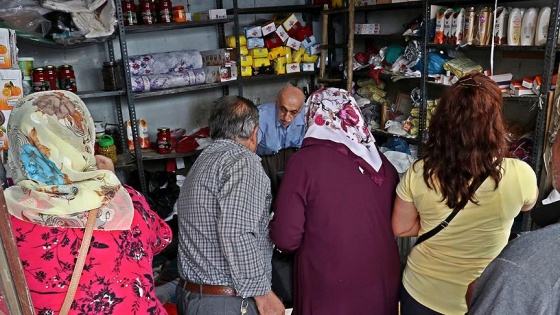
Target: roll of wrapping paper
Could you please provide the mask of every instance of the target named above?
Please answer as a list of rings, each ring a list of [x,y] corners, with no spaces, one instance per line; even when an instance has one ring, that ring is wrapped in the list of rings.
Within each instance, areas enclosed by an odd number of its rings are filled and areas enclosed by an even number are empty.
[[[203,58],[199,51],[195,50],[184,50],[182,51],[176,51],[141,55],[129,56],[128,61],[128,65],[132,76],[160,74],[179,72],[192,69],[199,69],[203,67]]]
[[[158,74],[134,77],[131,78],[131,87],[133,92],[139,92],[159,90],[171,88],[201,84],[205,83],[206,79],[204,68],[199,68],[177,73]]]

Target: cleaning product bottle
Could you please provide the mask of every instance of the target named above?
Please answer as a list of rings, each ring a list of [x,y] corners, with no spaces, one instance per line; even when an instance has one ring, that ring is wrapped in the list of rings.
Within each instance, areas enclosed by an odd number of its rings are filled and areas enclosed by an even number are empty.
[[[534,45],[534,41],[537,21],[538,13],[536,8],[529,8],[523,15],[521,31],[521,37],[520,42],[521,46],[529,46]]]
[[[506,7],[498,7],[495,11],[495,17],[494,36],[493,40],[495,45],[505,45],[506,43],[507,24],[508,20],[508,15],[509,13]]]
[[[546,6],[541,8],[539,12],[537,23],[535,38],[535,46],[541,46],[546,44],[546,42],[551,12],[551,7]]]
[[[515,8],[511,10],[508,21],[507,44],[511,46],[517,46],[520,44],[521,28],[522,21],[523,15],[519,8]]]

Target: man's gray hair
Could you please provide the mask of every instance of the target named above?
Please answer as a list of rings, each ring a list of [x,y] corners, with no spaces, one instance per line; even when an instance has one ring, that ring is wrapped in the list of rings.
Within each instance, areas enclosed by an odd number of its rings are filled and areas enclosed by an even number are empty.
[[[216,101],[209,118],[210,137],[213,139],[230,139],[234,140],[238,138],[245,139],[249,139],[254,129],[259,124],[259,115],[258,110],[252,101],[240,96],[223,96]]]

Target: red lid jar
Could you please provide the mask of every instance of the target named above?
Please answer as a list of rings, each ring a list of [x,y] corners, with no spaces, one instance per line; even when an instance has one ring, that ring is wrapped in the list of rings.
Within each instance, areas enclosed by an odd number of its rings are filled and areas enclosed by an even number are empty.
[[[123,0],[121,3],[123,15],[123,22],[125,26],[137,25],[138,24],[137,17],[137,12],[136,14],[137,9],[135,4],[134,1],[130,0]]]
[[[60,89],[66,90],[74,92],[77,92],[77,88],[75,76],[73,68],[71,65],[61,65],[58,69],[59,82],[60,84],[59,85]]]
[[[45,69],[41,67],[37,67],[39,68],[34,68],[32,72],[32,88],[33,92],[46,91],[51,90],[50,85],[50,83],[48,79],[47,74]]]
[[[171,152],[173,148],[171,134],[170,128],[165,127],[161,127],[156,130],[158,130],[157,137],[157,153],[162,154],[166,154],[171,153]]]
[[[149,1],[144,0],[139,2],[139,13],[141,17],[142,24],[148,25],[156,23],[153,17],[154,12],[154,4]]]
[[[170,23],[173,21],[172,18],[172,2],[169,0],[159,0],[158,4],[157,5],[158,19],[159,23]]]

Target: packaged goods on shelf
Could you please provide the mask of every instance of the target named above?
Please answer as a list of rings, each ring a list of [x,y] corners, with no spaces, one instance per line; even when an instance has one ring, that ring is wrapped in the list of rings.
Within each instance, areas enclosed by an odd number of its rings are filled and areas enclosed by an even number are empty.
[[[200,51],[200,55],[202,56],[204,66],[221,66],[219,65],[227,66],[231,66],[235,62],[236,58],[236,51],[231,48],[220,48],[222,49],[217,49],[204,51]]]
[[[253,59],[252,56],[241,56],[240,59],[240,65],[243,67],[251,67],[253,63]]]
[[[138,119],[138,141],[141,148],[149,148],[150,144],[148,132],[148,122],[144,119]],[[127,134],[128,146],[129,150],[134,150],[134,143],[132,133],[132,129],[130,120],[126,121]]]
[[[495,16],[494,37],[493,35],[495,45],[507,45],[507,21],[509,12],[507,8],[503,7],[498,7],[495,12]]]
[[[532,84],[535,78],[535,76],[527,76],[529,77],[524,77],[522,80],[522,86],[526,88],[530,89],[532,88]]]
[[[257,38],[248,38],[247,41],[247,45],[248,49],[258,48],[262,48],[265,47],[265,43],[263,38],[259,37]]]
[[[302,25],[299,21],[292,25],[293,26],[289,29],[286,29],[288,33],[289,36],[297,39],[297,35],[303,30],[303,26]]]
[[[306,52],[310,55],[316,55],[320,54],[321,50],[320,48],[320,44],[315,44],[306,49]]]
[[[0,86],[1,90],[0,101],[0,149],[8,149],[8,142],[6,134],[7,122],[14,105],[23,97],[22,71],[17,69],[0,69]]]
[[[253,60],[253,68],[258,68],[266,66],[270,66],[271,64],[269,59],[267,58],[256,58],[254,59]]]
[[[380,32],[380,24],[378,23],[371,23],[369,24],[355,24],[355,34],[379,34]]]
[[[457,8],[454,10],[451,29],[451,33],[449,41],[450,44],[462,44],[463,42],[464,29],[465,19],[465,8]]]
[[[355,2],[355,6],[366,6],[378,4],[376,0],[354,0]]]
[[[301,63],[301,71],[314,71],[315,69],[314,67],[314,63]]]
[[[294,50],[298,51],[301,45],[301,42],[293,38],[289,37],[286,43],[286,45]]]
[[[286,58],[284,57],[279,57],[275,59],[274,66],[274,71],[276,75],[286,74]]]
[[[300,72],[300,67],[299,63],[289,63],[287,64],[286,65],[286,73],[293,73]]]
[[[211,10],[207,10],[194,13],[193,16],[194,21],[201,21],[208,20],[223,19],[227,18],[227,14],[225,9],[209,9]]]
[[[502,92],[506,92],[510,85],[513,75],[512,73],[506,73],[502,74],[490,75],[489,78],[496,82],[502,91]]]
[[[241,76],[252,76],[252,67],[250,66],[241,66]]]
[[[234,62],[231,66],[208,66],[204,67],[206,78],[206,83],[214,83],[230,81],[237,79],[237,68]]]
[[[271,34],[266,36],[265,40],[264,38],[265,46],[266,48],[270,50],[283,45],[283,41],[282,40],[277,34],[273,33]]]
[[[265,21],[261,26],[262,35],[265,36],[272,33],[276,31],[276,26],[274,22],[272,21]]]
[[[264,48],[252,48],[254,49],[249,49],[249,55],[253,57],[254,58],[264,58],[268,56],[268,49]]]
[[[230,48],[236,48],[236,36],[227,36],[226,39],[226,46]],[[247,44],[247,40],[245,36],[241,35],[239,35],[239,40],[240,46],[246,46]]]
[[[275,31],[275,32],[281,39],[284,43],[285,42],[288,40],[289,36],[287,32],[285,30],[282,25],[278,25]]]
[[[296,23],[300,23],[299,22],[294,13],[290,14],[286,17],[278,17],[276,18],[283,21],[280,23],[286,31],[289,31]]]
[[[244,27],[243,31],[246,38],[250,38],[261,37],[263,36],[262,32],[261,27],[260,25],[253,25],[245,27]]]
[[[535,94],[540,95],[540,90],[542,83],[542,77],[541,75],[537,75],[534,79],[532,85],[532,89]],[[556,88],[558,76],[558,74],[554,74],[552,78],[551,89],[551,90],[555,90]]]
[[[302,47],[292,54],[292,61],[295,63],[299,63],[301,62],[303,57],[306,52],[306,50]]]
[[[17,67],[17,54],[18,50],[16,44],[16,34],[14,30],[4,28],[0,28],[0,69],[8,69]]]

